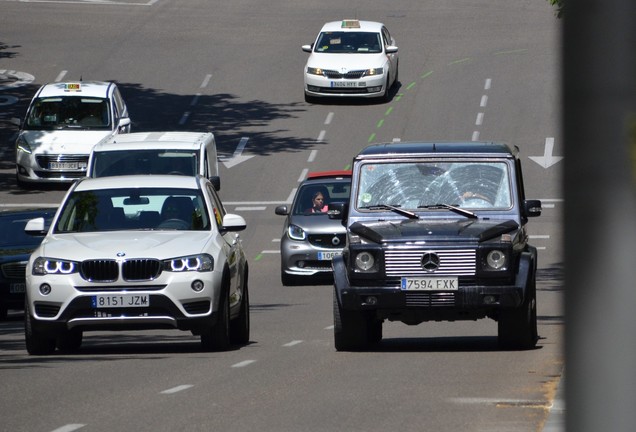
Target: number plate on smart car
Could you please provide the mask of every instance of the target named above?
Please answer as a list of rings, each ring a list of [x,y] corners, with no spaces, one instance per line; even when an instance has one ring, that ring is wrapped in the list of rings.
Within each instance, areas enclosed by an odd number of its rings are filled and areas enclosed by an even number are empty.
[[[401,289],[404,290],[415,291],[420,290],[443,291],[453,291],[458,290],[458,278],[401,278]]]
[[[91,297],[92,308],[126,308],[145,307],[149,307],[149,299],[147,295],[127,294],[120,294],[116,295],[97,295]]]
[[[335,251],[331,252],[318,252],[318,259],[321,260],[331,260],[336,256],[338,256],[342,254],[342,252],[340,251]]]

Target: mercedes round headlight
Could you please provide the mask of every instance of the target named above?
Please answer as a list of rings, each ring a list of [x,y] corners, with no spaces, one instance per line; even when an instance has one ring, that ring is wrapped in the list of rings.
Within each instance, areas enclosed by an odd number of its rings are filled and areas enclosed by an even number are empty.
[[[355,260],[355,264],[357,268],[363,271],[367,271],[373,268],[375,261],[374,257],[371,253],[364,251],[366,252],[361,252],[356,255]]]
[[[491,250],[487,255],[486,260],[489,267],[495,270],[501,270],[505,269],[506,263],[506,255],[500,250]]]

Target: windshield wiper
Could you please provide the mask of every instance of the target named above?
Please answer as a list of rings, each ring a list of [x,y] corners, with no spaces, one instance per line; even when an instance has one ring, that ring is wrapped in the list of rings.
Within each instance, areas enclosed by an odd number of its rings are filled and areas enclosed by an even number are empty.
[[[419,215],[413,212],[403,209],[399,208],[398,206],[394,206],[385,204],[374,205],[365,207],[361,207],[362,209],[373,210],[389,210],[396,213],[407,217],[411,219],[419,219]]]
[[[446,209],[467,217],[475,219],[479,217],[476,214],[470,211],[463,209],[459,207],[447,204],[434,204],[428,205],[418,206],[418,208],[430,209]]]

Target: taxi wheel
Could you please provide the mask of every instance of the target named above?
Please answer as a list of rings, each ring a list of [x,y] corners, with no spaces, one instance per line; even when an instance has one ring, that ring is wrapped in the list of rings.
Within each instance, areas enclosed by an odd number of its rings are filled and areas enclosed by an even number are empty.
[[[305,101],[306,103],[310,103],[312,104],[316,103],[316,98],[305,93],[304,96]]]
[[[391,98],[391,88],[389,78],[387,75],[386,81],[384,87],[384,92],[381,98],[383,102],[389,102]]]

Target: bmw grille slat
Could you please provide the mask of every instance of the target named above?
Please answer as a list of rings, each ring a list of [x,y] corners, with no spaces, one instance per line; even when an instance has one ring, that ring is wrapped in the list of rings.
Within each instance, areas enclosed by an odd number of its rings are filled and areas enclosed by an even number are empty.
[[[112,282],[117,280],[119,273],[117,261],[110,259],[103,259],[101,260],[89,260],[83,261],[80,265],[80,274],[84,280],[94,282]]]
[[[124,261],[122,265],[122,276],[124,280],[129,281],[155,280],[161,273],[161,262],[155,259],[133,259]]]
[[[457,275],[468,276],[474,275],[476,271],[476,249],[450,250],[446,250],[404,249],[399,249],[390,249],[385,252],[385,266],[387,276],[398,276],[400,277],[411,276],[415,277]],[[438,267],[430,271],[425,270],[422,265],[422,260],[425,254],[435,254],[439,259]]]

